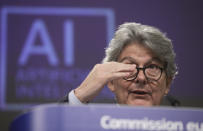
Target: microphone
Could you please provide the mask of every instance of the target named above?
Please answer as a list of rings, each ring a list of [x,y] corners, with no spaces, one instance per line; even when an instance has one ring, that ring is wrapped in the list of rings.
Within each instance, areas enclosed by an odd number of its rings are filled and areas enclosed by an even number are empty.
[[[173,96],[169,95],[168,95],[165,97],[168,102],[169,100],[169,103],[173,106],[181,106],[181,102]]]

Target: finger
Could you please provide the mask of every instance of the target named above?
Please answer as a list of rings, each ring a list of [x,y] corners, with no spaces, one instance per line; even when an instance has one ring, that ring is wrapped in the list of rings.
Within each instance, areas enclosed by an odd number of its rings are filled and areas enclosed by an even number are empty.
[[[118,73],[114,73],[112,77],[112,80],[115,79],[127,77],[132,73],[129,72],[116,72]]]
[[[121,63],[117,63],[117,65],[115,67],[115,72],[120,72],[131,71],[135,70],[136,66],[135,64],[127,64]]]

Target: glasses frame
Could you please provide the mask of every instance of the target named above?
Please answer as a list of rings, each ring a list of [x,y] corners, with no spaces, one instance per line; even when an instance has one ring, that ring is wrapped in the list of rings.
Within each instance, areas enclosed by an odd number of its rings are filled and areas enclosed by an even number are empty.
[[[141,68],[142,67],[136,67],[137,71],[137,72],[133,78],[131,79],[123,78],[124,80],[129,81],[134,81],[137,77],[139,73],[140,70],[143,70],[144,75],[147,80],[156,81],[157,81],[161,78],[162,74],[162,73],[165,68],[163,68],[157,65],[153,64],[154,65],[161,70],[161,73],[158,79],[154,80],[156,79],[151,79],[146,76],[145,70],[151,66],[151,65]]]

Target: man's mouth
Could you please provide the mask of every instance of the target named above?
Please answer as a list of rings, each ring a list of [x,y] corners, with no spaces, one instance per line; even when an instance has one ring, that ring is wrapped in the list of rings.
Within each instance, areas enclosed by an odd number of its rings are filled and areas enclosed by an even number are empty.
[[[151,93],[147,91],[143,90],[136,90],[132,91],[129,91],[129,94],[131,94],[131,93],[139,96],[150,95]]]

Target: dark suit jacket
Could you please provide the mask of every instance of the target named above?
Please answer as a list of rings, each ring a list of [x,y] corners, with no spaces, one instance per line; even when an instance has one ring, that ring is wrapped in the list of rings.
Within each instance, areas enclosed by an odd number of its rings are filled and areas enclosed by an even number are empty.
[[[69,102],[68,95],[70,94],[66,94],[60,101],[59,99],[59,103],[68,103]]]

